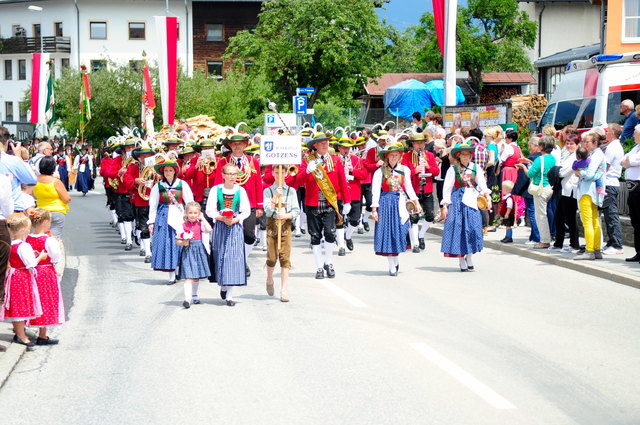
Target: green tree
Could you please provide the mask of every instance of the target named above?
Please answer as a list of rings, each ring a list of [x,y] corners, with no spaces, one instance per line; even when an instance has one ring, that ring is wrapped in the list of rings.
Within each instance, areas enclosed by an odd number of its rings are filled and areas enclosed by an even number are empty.
[[[238,58],[242,62],[250,59],[259,72],[263,73],[274,89],[290,98],[298,87],[314,87],[316,92],[309,99],[308,105],[312,108],[316,100],[333,96],[342,97],[348,96],[365,82],[368,77],[374,77],[380,74],[379,60],[386,44],[387,29],[378,21],[372,0],[306,0],[274,0],[263,3],[257,27],[254,31],[241,31],[231,40],[225,58]]]
[[[467,8],[458,7],[456,43],[457,67],[468,71],[475,91],[479,92],[482,88],[482,72],[518,72],[532,71],[532,67],[526,52],[526,48],[533,48],[535,44],[537,24],[530,20],[527,13],[519,10],[517,0],[469,0]],[[433,15],[426,12],[421,18],[421,24],[416,33],[416,39],[424,43],[425,47],[418,55],[418,65],[426,72],[442,72],[442,57],[438,46]]]
[[[419,68],[417,64],[417,59],[422,51],[426,48],[426,42],[424,38],[417,38],[418,26],[411,26],[403,31],[399,31],[394,28],[389,28],[389,32],[388,36],[390,42],[387,46],[381,62],[382,66],[382,71],[386,73],[403,73],[420,72]]]

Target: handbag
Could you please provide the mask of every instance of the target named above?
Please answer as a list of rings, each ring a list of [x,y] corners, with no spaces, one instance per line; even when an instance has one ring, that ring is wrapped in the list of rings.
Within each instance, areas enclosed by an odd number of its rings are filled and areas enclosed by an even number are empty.
[[[478,209],[483,210],[488,210],[489,208],[489,203],[485,196],[481,194],[477,196]]]
[[[528,189],[528,193],[532,195],[533,196],[541,196],[543,191],[544,185],[543,187],[544,177],[544,156],[540,156],[541,162],[541,173],[540,171],[541,178],[539,184],[537,185],[533,183],[533,180],[530,181]]]

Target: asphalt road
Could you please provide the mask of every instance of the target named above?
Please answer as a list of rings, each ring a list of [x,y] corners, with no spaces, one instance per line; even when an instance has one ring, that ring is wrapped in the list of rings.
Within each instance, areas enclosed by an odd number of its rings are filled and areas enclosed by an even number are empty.
[[[294,240],[294,262],[287,305],[265,294],[264,254],[256,249],[250,259],[253,272],[249,285],[236,293],[237,306],[228,308],[219,298],[217,285],[201,284],[200,296],[204,304],[182,309],[182,285],[165,286],[166,275],[151,271],[135,251],[126,253],[108,222],[103,195],[92,193],[85,198],[74,196],[66,230],[67,259],[64,286],[70,310],[68,323],[55,333],[61,340],[60,345],[27,353],[0,392],[0,417],[3,423],[20,424],[323,424],[607,425],[640,423],[639,366],[640,291],[633,288],[503,252],[487,250],[476,256],[474,273],[460,273],[455,259],[442,258],[438,238],[430,236],[425,253],[400,255],[400,276],[388,277],[386,260],[373,254],[372,233],[357,235],[355,252],[335,258],[336,279],[313,280],[314,268],[307,237]]]

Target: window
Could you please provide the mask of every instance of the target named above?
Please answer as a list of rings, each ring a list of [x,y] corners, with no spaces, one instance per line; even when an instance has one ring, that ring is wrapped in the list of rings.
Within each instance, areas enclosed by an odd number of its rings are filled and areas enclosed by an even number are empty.
[[[107,23],[105,22],[90,22],[90,39],[107,39]]]
[[[27,115],[29,107],[29,103],[27,102],[20,102],[18,103],[19,109],[19,121],[22,122],[26,122],[28,121],[28,117]]]
[[[41,28],[40,24],[33,24],[33,37],[39,38],[41,35]]]
[[[141,72],[144,66],[144,61],[140,60],[130,60],[129,62],[129,66],[132,71],[137,72]]]
[[[107,64],[106,60],[92,60],[90,61],[91,71],[93,72],[100,71],[98,70],[106,69]]]
[[[70,66],[70,59],[68,58],[62,58],[61,61],[61,67],[64,68],[69,68]]]
[[[4,63],[4,79],[7,80],[12,80],[12,60],[5,60]]]
[[[207,61],[207,76],[210,78],[222,79],[222,74],[223,62],[221,61]]]
[[[5,113],[6,121],[12,121],[14,120],[13,107],[13,102],[5,102]]]
[[[632,39],[636,39],[640,38],[640,0],[624,0],[623,5],[623,41],[635,41]]]
[[[18,70],[19,72],[18,76],[18,80],[26,80],[26,61],[25,59],[21,59],[19,60],[18,61]]]
[[[12,33],[14,37],[26,37],[26,32],[24,28],[19,25],[12,25]]]
[[[558,103],[556,115],[554,123],[556,130],[560,130],[567,125],[573,125],[576,118],[579,110],[582,103],[582,99],[576,99],[578,100],[564,101]]]
[[[132,40],[144,40],[145,38],[145,23],[143,22],[130,22],[129,25],[129,39]]]
[[[63,23],[61,22],[54,22],[54,35],[59,37],[62,36],[63,36]]]
[[[218,42],[223,41],[223,24],[206,24],[206,42]]]
[[[577,126],[579,128],[592,128],[593,126],[595,106],[595,99],[585,99],[580,107],[582,112],[579,119]]]
[[[628,90],[626,91],[608,93],[607,104],[607,123],[617,123],[623,126],[626,117],[620,113],[620,105],[623,100],[628,99],[632,100],[635,106],[636,105],[640,104],[640,90]]]

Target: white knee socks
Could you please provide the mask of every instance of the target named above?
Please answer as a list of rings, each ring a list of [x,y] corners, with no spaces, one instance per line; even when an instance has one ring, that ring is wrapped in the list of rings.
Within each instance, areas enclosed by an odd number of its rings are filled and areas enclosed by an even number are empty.
[[[226,300],[229,301],[233,300],[233,286],[224,286],[222,287],[226,289]]]
[[[248,259],[248,258],[253,248],[253,244],[246,244],[245,242],[245,260],[247,263]]]
[[[123,223],[126,241],[127,245],[132,243],[132,236],[133,222],[129,221]]]
[[[331,265],[332,263],[332,258],[334,243],[330,243],[325,241],[324,244],[324,251],[325,249],[324,256],[324,264]]]
[[[427,221],[423,219],[422,218],[420,222],[421,226],[419,232],[419,237],[420,239],[424,239],[425,234],[428,230],[432,223]]]
[[[122,222],[118,222],[118,227],[120,234],[121,239],[125,239],[126,241],[126,237],[124,223]]]
[[[323,268],[324,264],[324,259],[322,253],[322,246],[320,245],[312,245],[312,250],[314,257],[316,268],[319,269]]]
[[[176,280],[176,271],[174,270],[169,272],[169,281],[173,281]]]
[[[145,239],[142,239],[142,244],[145,254],[145,256],[150,256],[151,254],[151,239],[149,238]]]
[[[460,267],[462,270],[467,269],[467,263],[465,257],[466,256],[461,256],[463,257],[459,257],[459,263]]]
[[[112,219],[112,223],[117,224],[118,222],[117,214],[115,210],[110,210],[111,215]]]
[[[473,267],[472,254],[468,254],[463,258],[465,258],[467,266],[469,267]]]
[[[364,215],[362,221],[364,223],[368,222],[369,218],[371,214],[371,212],[365,210]]]
[[[410,227],[409,232],[410,240],[412,248],[418,246],[418,225],[416,224],[411,224]]]
[[[392,273],[396,272],[399,265],[399,257],[397,256],[388,256],[387,259],[388,259],[389,267],[389,271]]]
[[[336,232],[336,240],[338,248],[345,248],[345,229],[343,228],[341,229],[337,229]]]
[[[352,239],[352,236],[355,231],[356,231],[357,227],[349,224],[346,230],[345,235],[346,239]]]
[[[184,300],[188,302],[191,302],[192,293],[193,289],[192,286],[193,286],[191,281],[190,280],[186,280],[184,284]]]

